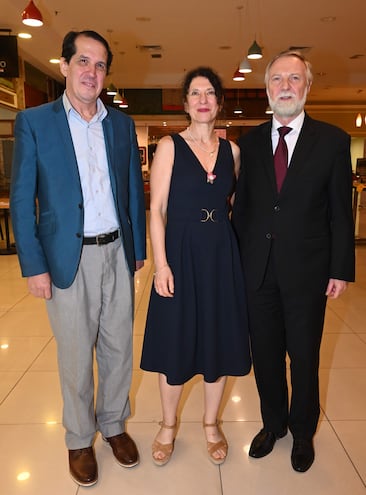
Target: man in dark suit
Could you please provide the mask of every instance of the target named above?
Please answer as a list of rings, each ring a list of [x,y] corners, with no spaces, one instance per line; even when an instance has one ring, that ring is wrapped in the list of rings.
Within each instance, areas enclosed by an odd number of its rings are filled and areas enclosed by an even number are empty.
[[[69,455],[70,474],[78,484],[86,486],[94,484],[98,476],[93,443],[96,431],[100,431],[111,447],[118,463],[125,467],[133,467],[140,461],[135,443],[125,431],[125,420],[130,415],[129,394],[132,365],[133,278],[135,270],[143,266],[145,255],[145,214],[142,177],[135,128],[132,119],[115,109],[104,106],[99,97],[112,60],[112,54],[106,40],[94,31],[69,32],[64,39],[59,68],[66,79],[66,93],[54,102],[20,112],[15,123],[15,143],[11,192],[11,212],[15,238],[23,276],[27,277],[29,290],[33,295],[46,299],[48,313],[57,344],[60,379],[64,403],[63,418]],[[95,350],[98,367],[98,390],[95,411],[94,404],[93,356]]]
[[[311,65],[298,52],[284,52],[271,61],[266,70],[265,80],[269,102],[273,112],[273,121],[262,124],[240,139],[242,164],[233,211],[233,222],[239,240],[248,293],[252,353],[256,381],[260,399],[263,428],[253,439],[249,453],[250,457],[259,458],[270,453],[277,439],[286,435],[288,427],[293,436],[292,465],[297,472],[303,472],[310,468],[314,459],[313,437],[316,430],[320,412],[318,379],[319,355],[327,297],[336,298],[347,288],[347,281],[354,281],[354,236],[352,212],[352,176],[350,153],[350,138],[345,132],[331,125],[311,119],[304,111],[304,106],[312,81]],[[285,147],[282,159],[278,159],[279,127],[286,127]],[[286,352],[290,361],[292,394],[289,407],[286,374]],[[274,171],[285,160],[284,179]]]

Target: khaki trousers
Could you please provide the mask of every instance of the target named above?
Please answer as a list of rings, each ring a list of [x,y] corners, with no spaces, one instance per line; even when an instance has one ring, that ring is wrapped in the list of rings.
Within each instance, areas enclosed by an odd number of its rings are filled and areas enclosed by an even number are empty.
[[[83,246],[82,254],[77,274],[73,284],[67,289],[52,288],[52,299],[47,302],[48,315],[57,344],[59,374],[64,405],[63,410],[63,424],[66,430],[65,440],[68,449],[79,449],[92,445],[96,431],[100,431],[104,437],[114,436],[124,431],[126,418],[130,415],[129,392],[131,382],[132,366],[133,285],[133,280],[129,272],[120,238],[103,246],[91,245]],[[96,358],[97,368],[97,381],[93,376],[94,353]],[[95,406],[94,383],[98,382]]]

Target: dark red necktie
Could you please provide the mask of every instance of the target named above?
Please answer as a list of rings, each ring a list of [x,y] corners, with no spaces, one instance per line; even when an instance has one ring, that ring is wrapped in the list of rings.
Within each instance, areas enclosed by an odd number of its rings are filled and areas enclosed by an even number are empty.
[[[287,172],[288,164],[288,150],[286,142],[284,138],[293,128],[287,127],[278,127],[279,139],[277,147],[274,154],[274,164],[276,177],[277,187],[278,192],[280,192],[283,182]]]

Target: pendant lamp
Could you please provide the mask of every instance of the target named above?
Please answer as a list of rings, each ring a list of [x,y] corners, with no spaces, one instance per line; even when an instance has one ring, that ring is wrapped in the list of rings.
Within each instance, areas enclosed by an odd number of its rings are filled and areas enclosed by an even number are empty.
[[[30,1],[25,9],[22,14],[22,21],[25,25],[33,27],[39,27],[43,25],[43,20],[42,15],[40,11],[35,5],[33,1],[34,0],[30,0]]]
[[[116,104],[120,104],[122,102],[122,98],[121,94],[117,91],[118,92],[114,95],[113,99],[113,103]]]
[[[119,105],[120,108],[128,108],[128,102],[124,94],[124,90],[122,90],[122,100]]]
[[[256,40],[254,40],[253,44],[249,47],[247,58],[250,59],[261,59],[263,55],[262,54],[262,50],[258,44]]]
[[[117,89],[114,85],[113,83],[110,83],[108,87],[107,86],[106,94],[110,96],[115,96],[117,93]]]
[[[237,104],[234,108],[233,113],[237,115],[241,115],[243,112],[243,110],[240,105],[239,100],[239,88],[237,91]]]
[[[239,68],[237,68],[233,75],[233,80],[236,81],[243,81],[245,80],[245,76],[239,71]]]
[[[244,58],[240,64],[238,69],[240,73],[251,73],[252,71],[252,69],[249,62],[247,58]]]

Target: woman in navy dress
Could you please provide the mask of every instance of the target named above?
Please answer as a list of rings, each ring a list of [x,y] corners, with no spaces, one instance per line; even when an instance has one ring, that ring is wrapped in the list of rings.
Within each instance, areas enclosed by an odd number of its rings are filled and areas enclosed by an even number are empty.
[[[157,147],[151,170],[150,232],[155,266],[154,278],[147,318],[141,364],[143,370],[158,372],[163,416],[161,427],[153,443],[153,460],[158,465],[165,465],[172,455],[177,427],[177,411],[184,384],[196,374],[203,374],[205,399],[203,420],[209,458],[216,464],[221,464],[226,458],[228,446],[217,419],[227,377],[245,375],[250,371],[251,363],[249,349],[246,298],[238,248],[229,218],[230,206],[240,161],[239,148],[234,143],[218,137],[214,129],[216,118],[223,102],[223,90],[220,78],[211,68],[200,67],[187,74],[183,87],[184,106],[190,120],[190,126],[181,133],[162,138]]]

